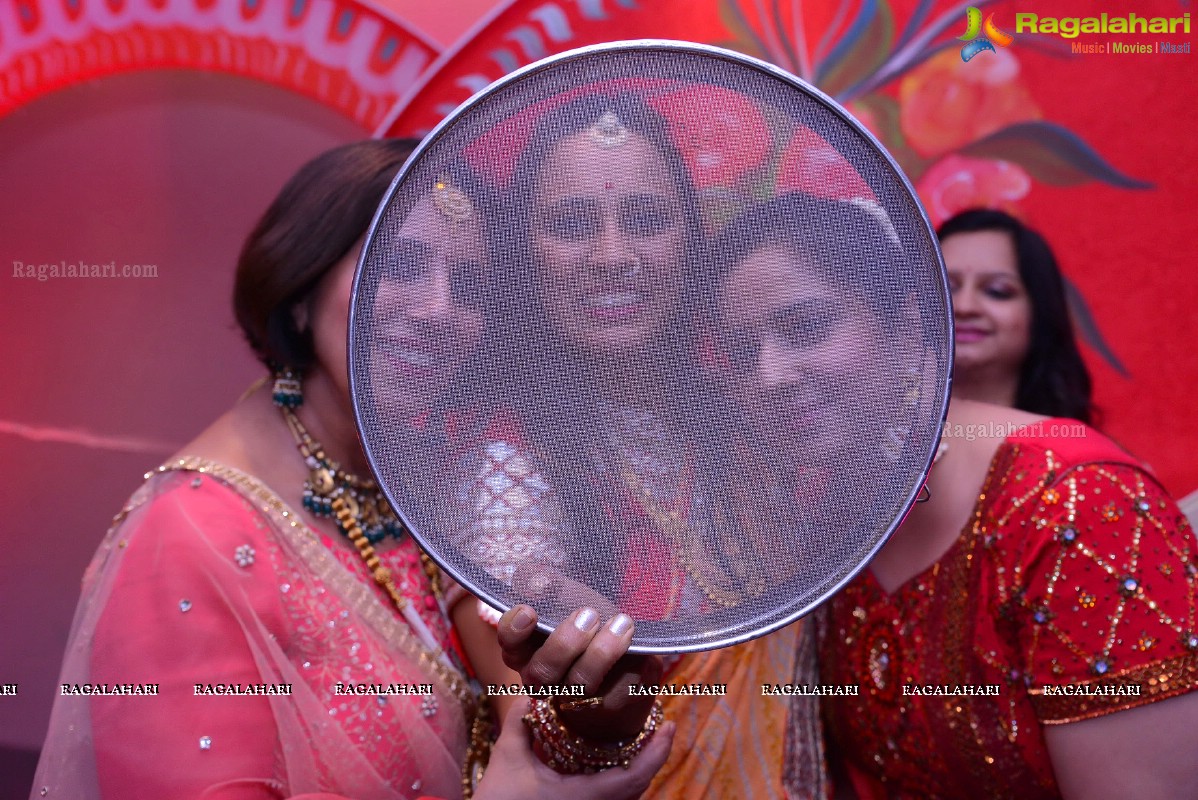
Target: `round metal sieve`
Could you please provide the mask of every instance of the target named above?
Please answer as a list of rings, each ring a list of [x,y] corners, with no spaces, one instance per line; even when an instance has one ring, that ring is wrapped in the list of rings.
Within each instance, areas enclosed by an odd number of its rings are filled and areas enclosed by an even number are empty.
[[[715,48],[677,42],[641,41],[596,46],[547,59],[498,81],[461,107],[428,137],[394,182],[368,234],[353,292],[349,350],[353,400],[365,449],[381,485],[417,540],[450,575],[497,608],[530,602],[550,628],[583,603],[636,620],[635,651],[687,651],[728,645],[773,630],[811,611],[866,564],[916,500],[935,451],[948,399],[952,339],[947,284],[933,231],[908,181],[871,135],[831,100],[798,79],[759,61]]]

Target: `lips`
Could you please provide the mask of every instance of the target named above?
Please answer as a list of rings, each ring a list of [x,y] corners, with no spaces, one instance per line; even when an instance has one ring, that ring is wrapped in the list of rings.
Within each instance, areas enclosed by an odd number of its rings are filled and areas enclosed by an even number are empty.
[[[954,338],[957,343],[968,343],[980,341],[990,335],[988,331],[978,326],[957,324],[954,329]]]
[[[431,367],[435,364],[435,360],[432,354],[424,351],[414,350],[401,350],[392,351],[393,356],[398,359],[410,365],[423,368],[427,368]]]
[[[785,421],[791,429],[803,433],[811,433],[819,424],[822,418],[822,407],[811,405],[792,407],[789,411]]]
[[[406,376],[428,376],[440,370],[445,360],[445,354],[438,348],[430,346],[427,340],[404,337],[383,339],[379,347],[395,369]]]
[[[581,299],[580,304],[586,314],[596,319],[609,320],[621,319],[639,314],[645,309],[648,300],[646,293],[634,291],[616,291],[587,295]]]
[[[820,422],[829,402],[817,391],[810,388],[804,389],[792,388],[775,394],[767,399],[766,406],[769,410],[770,425],[777,425],[799,432],[807,433]]]

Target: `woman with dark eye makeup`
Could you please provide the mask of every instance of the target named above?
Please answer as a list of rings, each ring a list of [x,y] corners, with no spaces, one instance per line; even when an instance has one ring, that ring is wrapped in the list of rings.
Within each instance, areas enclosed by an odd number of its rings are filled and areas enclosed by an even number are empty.
[[[712,550],[712,536],[730,530],[716,515],[709,482],[722,448],[712,444],[721,423],[711,404],[717,395],[699,370],[698,293],[711,290],[710,267],[696,189],[664,119],[645,100],[630,94],[596,94],[576,98],[543,113],[520,155],[510,189],[510,219],[495,250],[511,291],[501,302],[499,353],[482,348],[475,373],[495,382],[510,381],[521,405],[491,430],[488,442],[466,468],[458,502],[461,537],[458,544],[494,577],[546,607],[589,603],[596,613],[590,625],[620,627],[714,615],[751,597],[756,577],[733,572],[738,564],[752,571],[765,559]],[[799,674],[797,624],[773,635],[717,651],[671,657],[658,667],[668,683],[728,684],[725,698],[665,698],[664,714],[678,721],[674,754],[648,792],[652,798],[769,798],[822,796],[818,736],[789,737],[785,704],[760,702],[760,684]],[[803,764],[803,769],[786,769],[785,747]]]
[[[1003,405],[1039,414],[1073,418],[1093,425],[1095,418],[1090,379],[1074,335],[1062,276],[1053,252],[1040,234],[1001,210],[975,209],[964,211],[944,222],[938,232],[953,294],[956,355],[953,393],[957,397]]]

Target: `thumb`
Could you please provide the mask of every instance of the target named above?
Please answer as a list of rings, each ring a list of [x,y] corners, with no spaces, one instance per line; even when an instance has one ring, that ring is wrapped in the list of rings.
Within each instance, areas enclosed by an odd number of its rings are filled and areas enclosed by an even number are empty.
[[[492,758],[499,756],[522,760],[533,757],[529,732],[522,720],[523,716],[529,712],[530,702],[527,697],[520,697],[507,712],[502,722],[500,735],[496,741],[492,754]]]

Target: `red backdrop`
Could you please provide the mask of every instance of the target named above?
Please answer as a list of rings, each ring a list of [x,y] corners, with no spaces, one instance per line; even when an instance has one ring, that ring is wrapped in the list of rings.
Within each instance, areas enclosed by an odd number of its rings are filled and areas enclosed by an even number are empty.
[[[450,6],[415,2],[184,0],[66,3],[61,0],[16,0],[0,7],[0,255],[0,356],[6,368],[0,400],[0,594],[0,683],[19,683],[19,696],[0,698],[0,745],[36,748],[45,730],[55,676],[82,572],[109,520],[147,469],[202,428],[259,373],[240,345],[227,302],[237,244],[293,168],[321,149],[374,132],[422,126],[477,85],[538,54],[588,41],[629,36],[667,36],[752,47],[753,30],[768,48],[781,39],[752,10],[776,0],[663,0],[507,3],[467,41],[447,46],[476,23],[488,0]],[[953,10],[937,37],[947,56],[915,66],[850,104],[909,165],[928,199],[941,198],[962,174],[978,199],[1008,203],[1046,233],[1127,376],[1120,375],[1093,349],[1087,350],[1109,433],[1152,464],[1175,495],[1198,490],[1198,412],[1189,395],[1198,371],[1193,197],[1198,181],[1198,62],[1193,54],[1049,56],[1049,40],[1024,39],[964,64],[956,54],[965,14]],[[880,17],[820,85],[844,84],[853,69],[877,69],[918,4],[897,0],[890,5],[848,2],[845,24],[836,26],[838,3],[806,3],[801,27],[790,15],[793,3],[777,3],[791,42],[801,32],[813,55],[829,29],[825,57],[847,36],[854,13],[868,5]],[[1016,147],[1000,169],[997,145],[970,148],[973,141],[1032,117],[1070,131],[1090,145],[1100,162]],[[179,52],[135,63],[137,49],[97,40],[73,62],[39,57],[92,34],[88,14],[103,16],[113,37],[132,35],[132,16],[114,24],[112,8],[150,16],[136,23]],[[103,281],[32,281],[12,277],[15,262],[154,264],[157,278]],[[1189,8],[1180,2],[1040,0],[1037,13],[1179,15]],[[299,38],[280,15],[274,27],[213,29],[211,17],[261,5],[267,15],[302,7],[314,34]],[[411,73],[384,59],[389,30],[424,59],[423,95],[412,95]],[[279,53],[285,44],[295,61],[313,65],[274,78],[253,53]],[[1086,177],[1101,171],[1096,162],[1154,187],[1132,191]],[[359,49],[334,44],[358,35],[379,49],[381,72],[365,69]],[[1031,3],[1001,2],[986,7],[1006,30]],[[69,8],[81,9],[72,26],[55,33],[46,22]],[[821,58],[803,58],[790,66],[816,72]],[[937,1],[924,25],[955,6]],[[345,92],[329,92],[330,79],[347,81]],[[146,72],[165,63],[189,68]]]

